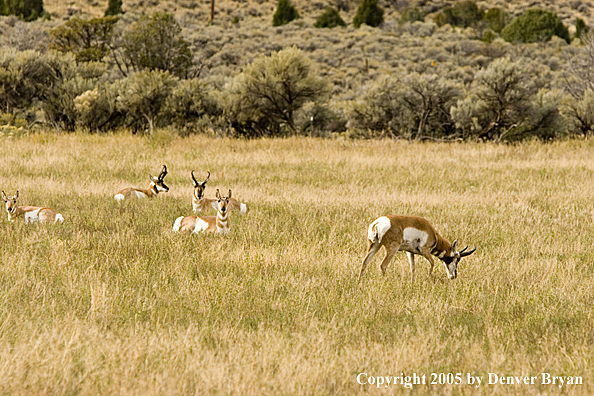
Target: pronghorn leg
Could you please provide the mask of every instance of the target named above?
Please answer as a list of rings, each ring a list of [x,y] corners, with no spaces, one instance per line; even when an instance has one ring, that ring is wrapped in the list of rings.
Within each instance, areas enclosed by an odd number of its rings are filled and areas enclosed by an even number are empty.
[[[390,262],[398,251],[398,249],[397,249],[392,246],[388,247],[387,245],[386,248],[386,255],[380,266],[382,273],[385,276],[387,268]]]
[[[410,266],[411,272],[411,282],[414,282],[414,276],[415,268],[414,255],[413,253],[406,251],[407,254]]]
[[[426,258],[429,261],[430,265],[429,275],[433,278],[434,261],[432,256],[428,250],[426,249],[420,249],[422,256]]]
[[[381,246],[381,244],[377,242],[375,243],[371,243],[371,241],[368,241],[368,247],[367,254],[362,263],[361,271],[359,277],[359,281],[361,280],[363,273],[367,266]]]

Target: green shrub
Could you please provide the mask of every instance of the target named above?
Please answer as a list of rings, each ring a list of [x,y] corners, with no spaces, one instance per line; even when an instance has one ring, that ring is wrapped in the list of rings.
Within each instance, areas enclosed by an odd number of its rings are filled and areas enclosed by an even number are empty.
[[[347,25],[340,16],[338,10],[332,7],[328,7],[323,14],[319,16],[314,24],[314,27],[319,28],[333,28],[339,26],[343,27]]]
[[[109,0],[108,5],[108,7],[105,12],[104,16],[114,16],[119,14],[123,14],[122,7],[122,0]]]
[[[171,75],[168,71],[155,70],[137,72],[126,79],[118,97],[118,103],[120,108],[142,125],[148,126],[150,135],[154,132],[155,122],[156,118],[165,102],[177,83],[177,78]]]
[[[569,124],[569,131],[573,134],[585,136],[590,136],[594,134],[594,92],[591,88],[584,91],[582,98],[577,99],[571,96],[567,97],[560,109],[561,113]]]
[[[384,10],[378,6],[378,0],[363,0],[358,9],[353,21],[353,25],[358,28],[363,24],[373,27],[377,27],[384,22],[383,18]]]
[[[56,49],[62,52],[71,52],[75,55],[77,62],[102,61],[110,52],[110,45],[112,41],[114,28],[119,18],[115,16],[109,16],[102,18],[94,18],[89,20],[85,20],[78,18],[73,18],[62,25],[57,27],[50,32],[51,41],[50,48]]]
[[[91,131],[96,131],[113,129],[119,126],[123,123],[125,114],[118,108],[117,98],[119,94],[119,89],[120,81],[112,84],[100,84],[91,90],[88,90],[75,97],[73,101],[77,116],[76,121],[77,126],[87,128]]]
[[[233,127],[248,133],[265,134],[272,135],[282,133],[282,127],[286,127],[288,132],[294,134],[298,132],[295,122],[295,116],[305,103],[312,101],[323,102],[329,94],[329,88],[326,81],[318,77],[311,61],[298,48],[292,47],[280,51],[269,56],[261,56],[255,59],[253,63],[247,66],[244,72],[236,78],[223,95],[228,97],[224,101],[225,113]]]
[[[515,19],[502,30],[502,38],[509,42],[516,42],[527,43],[549,41],[554,34],[569,43],[570,39],[569,33],[567,28],[555,13],[539,9],[529,9]]]
[[[14,15],[28,22],[43,16],[46,15],[43,4],[43,0],[0,0],[0,15]]]
[[[167,121],[186,134],[198,130],[203,119],[209,116],[218,116],[219,112],[213,98],[209,95],[207,86],[197,78],[188,80],[181,80],[166,99],[163,110],[163,114]]]
[[[273,16],[273,26],[281,26],[286,24],[296,19],[300,18],[300,17],[295,7],[291,4],[290,0],[279,0],[276,11]]]
[[[411,73],[400,80],[391,76],[384,76],[367,86],[359,99],[351,103],[347,110],[348,126],[369,136],[381,136],[386,134],[391,137],[397,137],[411,139],[422,139],[445,138],[453,133],[453,122],[450,115],[449,110],[460,96],[460,86],[448,79],[432,74]]]
[[[466,98],[458,101],[456,106],[451,109],[452,117],[464,139],[473,136],[487,140],[507,140],[511,133],[529,128],[530,115],[533,111],[531,104],[533,97],[533,89],[530,77],[519,63],[515,63],[506,58],[499,58],[491,63],[487,68],[481,70],[477,73]]]
[[[436,18],[435,22],[440,26],[447,24],[454,26],[467,27],[476,26],[483,19],[484,13],[473,0],[466,0],[453,4],[455,5],[445,7],[442,12],[440,12]]]
[[[140,71],[146,69],[168,71],[177,76],[184,77],[188,75],[193,64],[193,58],[189,44],[181,35],[182,30],[172,14],[156,12],[149,16],[143,16],[124,33],[122,45],[116,56],[119,56],[121,69],[124,74],[128,75],[130,71]]]
[[[577,18],[575,28],[576,26],[576,30],[574,38],[578,38],[580,39],[588,33],[590,29],[589,28],[586,24],[583,19],[579,18]]]
[[[487,23],[487,27],[494,32],[500,33],[509,22],[510,18],[509,16],[503,9],[495,7],[488,10],[484,15],[484,19]]]
[[[410,23],[420,21],[418,22],[422,22],[424,21],[424,17],[422,12],[417,8],[419,7],[410,7],[405,9],[402,13],[400,18],[399,21],[400,24]]]

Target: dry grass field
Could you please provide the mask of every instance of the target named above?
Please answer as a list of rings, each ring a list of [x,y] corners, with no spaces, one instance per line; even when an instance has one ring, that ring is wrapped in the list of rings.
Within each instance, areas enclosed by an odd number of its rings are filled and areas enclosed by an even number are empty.
[[[594,236],[593,229],[594,193],[594,140],[510,145],[480,144],[412,144],[400,141],[350,141],[301,138],[247,141],[196,137],[181,139],[163,130],[150,137],[39,134],[2,140],[0,188],[10,194],[19,189],[21,204],[48,205],[63,213],[66,223],[56,226],[7,222],[5,211],[0,220],[0,394],[21,395],[346,395],[359,394],[546,395],[551,394],[582,395],[594,393]],[[390,213],[426,216],[445,237],[479,248],[461,263],[457,280],[449,281],[442,266],[437,267],[434,281],[428,277],[428,263],[418,259],[416,280],[411,285],[406,254],[398,254],[383,278],[378,268],[384,253],[377,255],[360,285],[356,278],[365,249],[366,227],[378,216]],[[231,233],[225,237],[171,233],[174,218],[191,213],[191,170],[212,173],[207,192],[212,197],[216,188],[229,189],[251,207],[248,215],[231,217]],[[416,385],[411,392],[401,384],[382,388],[356,383],[359,372],[372,376],[425,375],[428,384],[432,373],[463,373],[461,385]],[[171,190],[155,199],[117,204],[112,195],[125,186],[148,186],[148,173],[156,174],[164,163],[170,170],[165,180]],[[487,385],[488,372],[506,376],[539,376],[535,385]],[[583,385],[541,385],[540,374],[582,377]],[[466,375],[483,376],[483,384],[477,388],[466,384]]]

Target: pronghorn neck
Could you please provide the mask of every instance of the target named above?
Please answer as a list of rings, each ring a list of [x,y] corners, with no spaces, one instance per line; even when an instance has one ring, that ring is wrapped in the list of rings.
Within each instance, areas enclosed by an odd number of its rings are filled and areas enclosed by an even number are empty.
[[[433,255],[441,259],[452,256],[452,244],[447,240],[440,235],[436,233],[436,242],[431,252]]]
[[[28,211],[21,206],[14,206],[11,212],[7,210],[8,214],[8,217],[9,221],[12,221],[13,219],[18,217],[26,213]]]
[[[218,201],[215,199],[207,198],[203,196],[202,198],[198,198],[196,190],[195,189],[192,201],[193,206],[193,210],[199,212],[212,207],[212,203]]]
[[[152,197],[157,196],[159,192],[154,182],[151,182],[148,188],[141,191],[144,192],[146,196],[147,194],[147,197]]]
[[[217,213],[216,222],[216,226],[218,231],[223,230],[227,230],[229,229],[228,218],[228,211],[223,214],[220,210]]]

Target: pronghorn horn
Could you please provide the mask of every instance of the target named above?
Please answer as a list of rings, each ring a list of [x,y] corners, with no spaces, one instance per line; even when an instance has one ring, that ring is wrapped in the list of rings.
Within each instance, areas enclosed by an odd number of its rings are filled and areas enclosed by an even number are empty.
[[[231,198],[232,194],[232,193],[230,188],[229,193],[227,198]]]
[[[17,198],[18,200],[19,195],[19,191],[17,190],[15,198]]]
[[[465,250],[466,251],[467,248],[468,250],[468,246],[467,246],[458,253],[462,254]]]
[[[476,246],[475,248],[467,252],[463,252],[467,249],[465,248],[461,253],[460,251],[460,256],[463,257],[467,256],[475,252],[476,250]]]
[[[208,172],[208,176],[207,177],[202,184],[206,184],[210,177],[210,171],[206,171]]]
[[[163,178],[167,175],[167,169],[166,165],[163,165],[162,171],[161,172],[159,176],[159,180],[161,180],[162,182]]]
[[[194,182],[195,187],[199,187],[197,186],[201,183],[198,183],[193,173],[193,169],[191,172],[191,175]]]

